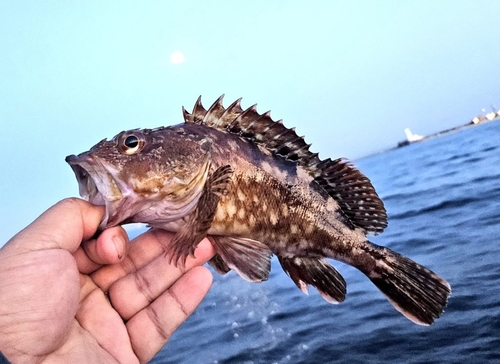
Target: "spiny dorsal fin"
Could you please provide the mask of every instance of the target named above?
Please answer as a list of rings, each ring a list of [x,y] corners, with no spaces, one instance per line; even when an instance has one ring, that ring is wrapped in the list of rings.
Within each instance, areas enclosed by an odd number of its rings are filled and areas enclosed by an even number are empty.
[[[240,98],[224,109],[222,94],[212,105],[208,110],[203,107],[200,96],[194,106],[192,113],[187,112],[183,107],[184,122],[199,124],[230,133],[259,144],[276,154],[290,161],[296,162],[301,166],[313,177],[315,182],[337,201],[347,218],[356,226],[361,228],[367,232],[377,234],[383,231],[387,224],[387,216],[383,203],[378,196],[369,179],[365,176],[349,162],[343,159],[321,161],[317,154],[309,151],[310,144],[306,143],[303,137],[297,135],[294,128],[288,128],[284,126],[281,120],[275,122],[271,117],[269,111],[262,114],[258,113],[255,104],[243,111]]]
[[[243,112],[243,110],[240,105],[241,98],[232,103],[227,109],[223,107],[222,103],[224,95],[221,95],[212,105],[208,110],[205,110],[201,102],[201,95],[197,100],[194,106],[192,114],[188,112],[182,107],[185,122],[188,123],[202,124],[214,128],[221,130],[226,130],[228,125],[235,120],[235,118]]]
[[[184,119],[186,123],[202,124],[213,128],[231,133],[260,144],[289,160],[300,162],[302,158],[314,156],[308,149],[310,145],[305,143],[304,139],[296,134],[294,129],[286,128],[281,121],[274,121],[270,116],[270,111],[260,114],[256,111],[256,104],[243,111],[240,104],[241,99],[236,100],[227,109],[222,106],[223,94],[212,105],[207,111],[201,103],[201,96],[197,100],[191,114],[183,108]]]

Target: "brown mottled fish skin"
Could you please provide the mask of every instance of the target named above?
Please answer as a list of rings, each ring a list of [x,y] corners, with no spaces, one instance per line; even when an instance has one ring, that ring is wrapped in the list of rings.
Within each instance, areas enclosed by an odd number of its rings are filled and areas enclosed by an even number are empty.
[[[386,212],[369,179],[345,159],[321,160],[309,150],[309,145],[291,129],[271,119],[269,113],[259,114],[254,106],[243,111],[238,100],[225,109],[221,97],[206,111],[199,98],[192,113],[184,112],[185,124],[153,129],[138,129],[122,132],[109,141],[103,140],[89,151],[66,159],[72,167],[79,182],[81,195],[89,201],[106,206],[107,215],[101,224],[102,228],[130,222],[141,222],[177,233],[170,245],[165,247],[176,264],[183,264],[201,240],[208,236],[217,253],[210,263],[221,274],[233,269],[248,280],[257,282],[268,279],[272,254],[277,256],[284,270],[305,294],[309,285],[313,285],[328,302],[336,303],[344,300],[346,291],[345,280],[324,258],[332,258],[354,266],[365,274],[387,297],[397,310],[417,324],[429,325],[442,314],[451,290],[447,282],[432,271],[389,249],[375,245],[366,239],[367,233],[378,234],[388,225]]]

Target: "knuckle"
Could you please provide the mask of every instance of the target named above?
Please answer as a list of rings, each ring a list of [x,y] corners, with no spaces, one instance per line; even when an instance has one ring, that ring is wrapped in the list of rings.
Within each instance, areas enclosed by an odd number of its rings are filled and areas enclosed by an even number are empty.
[[[142,294],[145,299],[150,303],[156,298],[152,291],[152,289],[151,285],[149,281],[142,272],[142,270],[138,270],[133,274],[134,280],[136,286],[138,291]]]

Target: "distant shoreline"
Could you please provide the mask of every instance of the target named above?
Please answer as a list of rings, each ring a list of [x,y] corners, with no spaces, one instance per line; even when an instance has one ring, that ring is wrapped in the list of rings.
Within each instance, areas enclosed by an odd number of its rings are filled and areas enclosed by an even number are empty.
[[[409,136],[406,140],[398,142],[397,146],[398,148],[403,147],[408,145],[425,141],[433,138],[440,137],[447,134],[482,124],[488,123],[493,121],[500,120],[500,111],[498,112],[489,114],[485,116],[482,115],[474,118],[467,124],[455,127],[425,136],[418,136],[412,140]]]

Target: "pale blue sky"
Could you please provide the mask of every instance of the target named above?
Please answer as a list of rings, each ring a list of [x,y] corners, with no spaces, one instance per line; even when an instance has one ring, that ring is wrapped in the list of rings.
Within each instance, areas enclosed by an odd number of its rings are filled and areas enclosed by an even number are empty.
[[[244,107],[259,103],[258,111],[272,110],[272,116],[297,129],[321,156],[357,158],[393,146],[404,137],[403,128],[408,127],[420,134],[426,134],[464,123],[492,104],[500,108],[500,1],[217,1],[184,1],[1,1],[0,6],[0,118],[3,146],[0,156],[1,244],[58,199],[79,194],[72,170],[63,162],[66,155],[84,151],[104,137],[110,138],[123,129],[177,124],[182,121],[181,106],[190,109],[199,94],[208,106],[222,93],[226,94],[226,105],[242,96]],[[184,54],[186,62],[176,65],[170,63],[170,54],[177,50]]]

